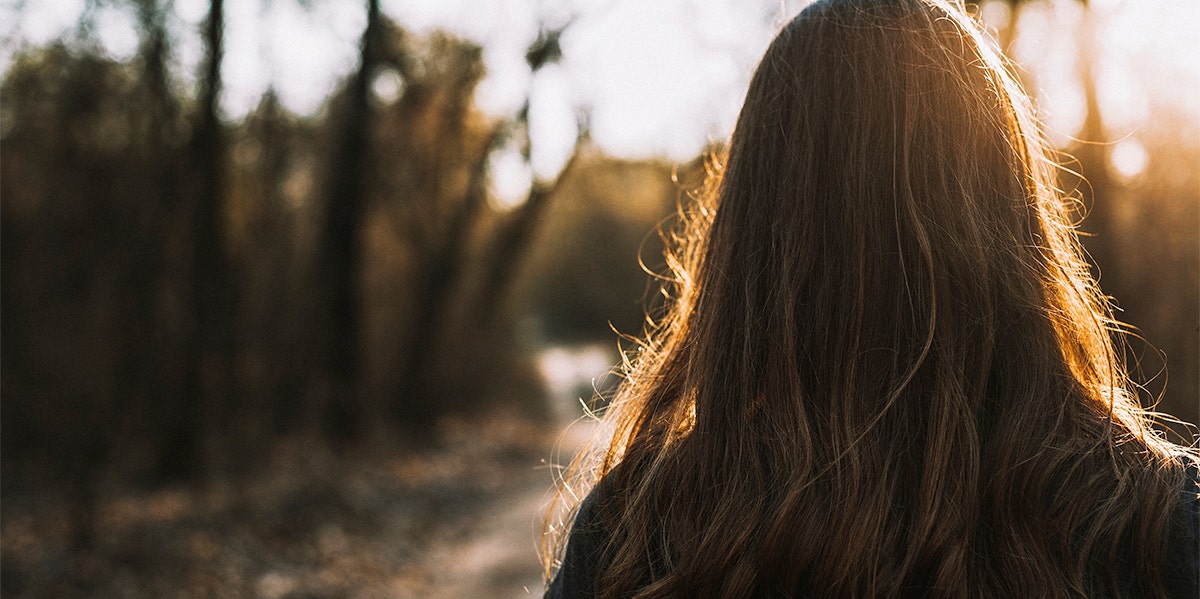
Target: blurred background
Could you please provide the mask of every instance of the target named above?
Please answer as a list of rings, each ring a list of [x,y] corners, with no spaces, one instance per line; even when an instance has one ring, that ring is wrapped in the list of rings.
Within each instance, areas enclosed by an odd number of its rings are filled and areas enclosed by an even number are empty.
[[[0,7],[0,371],[0,592],[12,597],[539,597],[538,527],[555,475],[589,432],[579,421],[595,392],[612,388],[620,334],[637,334],[658,296],[650,272],[664,272],[659,231],[702,177],[702,157],[729,135],[751,70],[774,32],[807,2],[720,0],[231,0],[13,0]],[[1127,352],[1152,403],[1192,424],[1200,411],[1200,6],[1185,0],[993,0],[971,5],[1015,62],[1069,168],[1060,184],[1082,198],[1084,240],[1105,289],[1138,333]]]

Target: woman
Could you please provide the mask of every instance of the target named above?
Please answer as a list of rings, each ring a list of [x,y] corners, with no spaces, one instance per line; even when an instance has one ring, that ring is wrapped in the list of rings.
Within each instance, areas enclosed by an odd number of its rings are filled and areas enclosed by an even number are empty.
[[[878,596],[1019,597],[1197,596],[1200,508],[1194,452],[1159,438],[1139,404],[1111,336],[1117,326],[1085,265],[1028,99],[969,17],[947,0],[824,0],[805,9],[773,41],[754,75],[725,160],[715,162],[713,191],[697,201],[673,258],[674,290],[666,317],[648,335],[604,419],[613,429],[607,448],[574,464],[577,488],[591,488],[567,536],[551,534],[563,558],[547,597],[874,597]]]

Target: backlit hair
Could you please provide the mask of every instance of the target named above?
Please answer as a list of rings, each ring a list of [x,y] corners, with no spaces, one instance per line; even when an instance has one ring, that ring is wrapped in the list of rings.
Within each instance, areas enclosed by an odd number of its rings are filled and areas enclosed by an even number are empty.
[[[609,535],[599,585],[602,597],[898,596],[1048,597],[1157,590],[1167,523],[1182,484],[1180,461],[1189,451],[1160,439],[1141,409],[1114,341],[1116,325],[1081,256],[1067,199],[1055,186],[1056,169],[1024,92],[970,17],[944,0],[831,0],[809,6],[777,35],[755,72],[726,155],[712,160],[710,190],[684,206],[684,224],[669,258],[673,272],[669,308],[629,360],[626,379],[604,416],[612,441],[574,464],[574,485],[585,491],[602,478],[598,509]],[[566,535],[560,528],[551,538],[547,572]]]

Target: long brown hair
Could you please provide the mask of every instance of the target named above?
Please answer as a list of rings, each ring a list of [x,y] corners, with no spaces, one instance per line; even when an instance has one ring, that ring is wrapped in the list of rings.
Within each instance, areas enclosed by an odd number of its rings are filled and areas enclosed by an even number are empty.
[[[687,205],[672,264],[669,310],[630,357],[626,380],[603,417],[613,434],[606,448],[582,456],[574,467],[575,483],[586,489],[599,482],[598,512],[608,534],[599,586],[602,597],[898,596],[1076,596],[1157,588],[1167,522],[1182,485],[1180,458],[1191,451],[1166,442],[1152,430],[1113,341],[1119,330],[1081,257],[1067,197],[1054,186],[1056,170],[1025,94],[969,16],[946,0],[827,0],[808,7],[780,32],[757,67],[726,156],[713,160],[711,189]]]

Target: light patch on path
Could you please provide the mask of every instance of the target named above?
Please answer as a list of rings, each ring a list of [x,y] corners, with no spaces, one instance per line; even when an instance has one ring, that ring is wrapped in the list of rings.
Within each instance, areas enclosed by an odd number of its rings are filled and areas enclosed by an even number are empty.
[[[554,474],[558,469],[545,465],[533,465],[501,461],[495,466],[509,471],[496,474],[503,483],[492,492],[489,500],[478,507],[478,513],[469,518],[460,519],[435,532],[418,567],[429,585],[414,596],[431,599],[455,599],[465,597],[494,597],[499,599],[541,597],[544,589],[538,554],[543,514],[553,494]],[[543,455],[560,465],[565,465],[593,434],[594,424],[578,422],[568,427],[552,446],[547,446]]]

